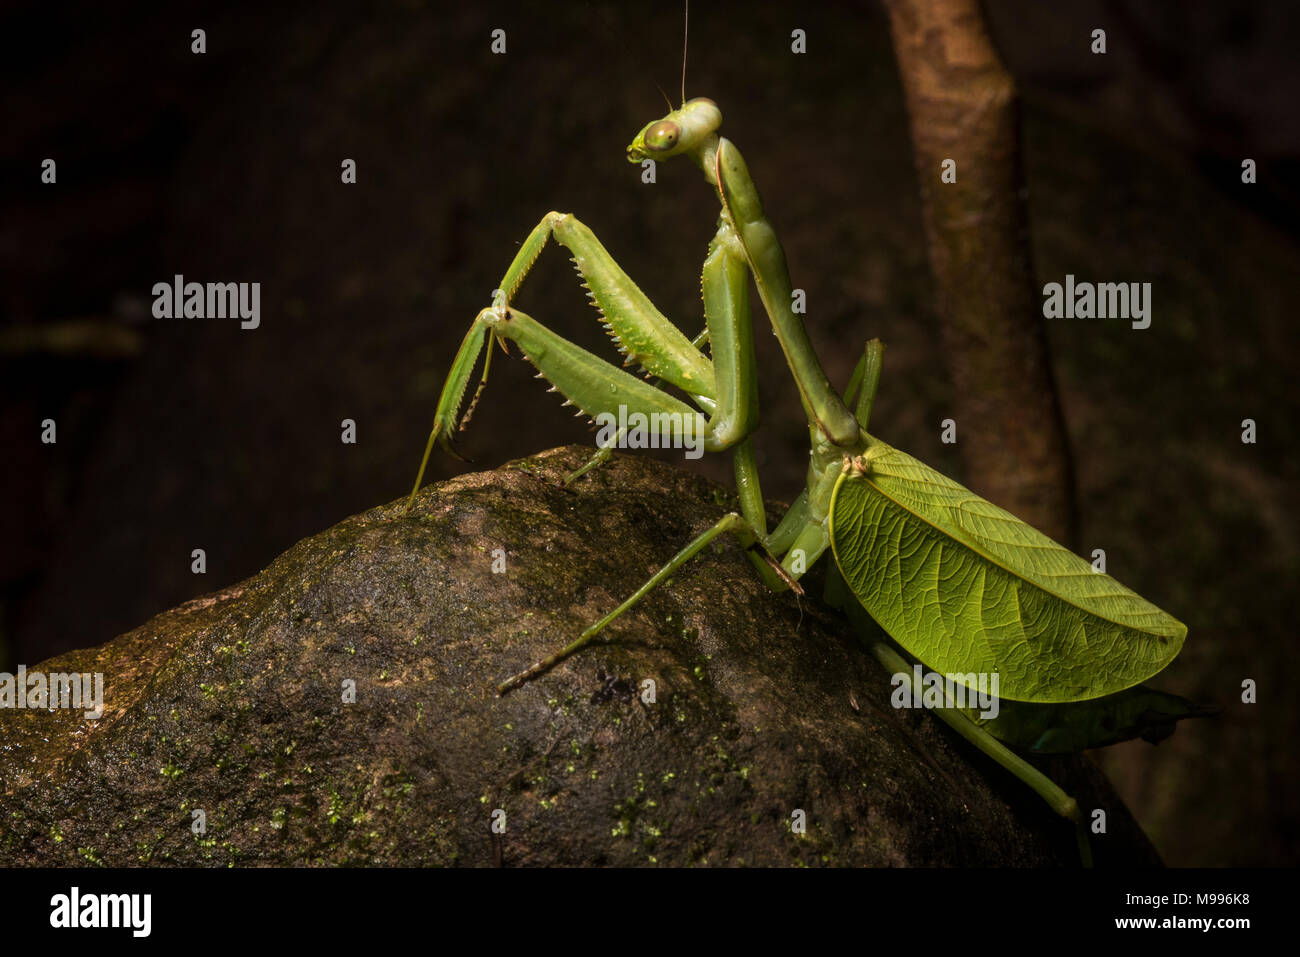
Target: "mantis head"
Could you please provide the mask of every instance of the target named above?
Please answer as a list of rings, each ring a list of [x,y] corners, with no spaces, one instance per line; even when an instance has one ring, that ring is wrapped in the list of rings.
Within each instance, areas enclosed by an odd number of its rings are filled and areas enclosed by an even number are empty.
[[[661,119],[649,124],[639,132],[627,149],[628,162],[639,163],[648,158],[660,160],[684,153],[698,156],[707,145],[716,139],[716,133],[721,121],[721,112],[711,99],[699,97],[691,100]]]

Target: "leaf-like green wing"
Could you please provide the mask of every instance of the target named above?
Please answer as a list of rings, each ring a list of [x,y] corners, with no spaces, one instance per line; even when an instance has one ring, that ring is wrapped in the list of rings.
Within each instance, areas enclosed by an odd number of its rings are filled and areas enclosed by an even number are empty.
[[[1088,700],[1124,690],[1158,673],[1179,653],[1187,627],[1025,523],[915,459],[873,438],[867,452],[842,474],[834,490],[830,516],[831,542],[838,566],[857,599],[895,640],[929,667],[969,686],[975,673],[998,674],[1000,698],[1043,703]]]

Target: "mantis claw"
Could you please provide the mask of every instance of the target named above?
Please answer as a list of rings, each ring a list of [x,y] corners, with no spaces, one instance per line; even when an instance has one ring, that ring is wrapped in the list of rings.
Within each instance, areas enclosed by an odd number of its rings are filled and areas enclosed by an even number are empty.
[[[771,567],[784,584],[796,595],[803,596],[805,591],[799,581],[788,573],[777,559],[769,553],[767,549],[761,546],[757,546],[749,550],[760,555],[764,562]]]
[[[463,455],[455,448],[449,435],[440,438],[438,443],[440,448],[455,458],[462,462],[469,464],[473,464],[473,459]]]

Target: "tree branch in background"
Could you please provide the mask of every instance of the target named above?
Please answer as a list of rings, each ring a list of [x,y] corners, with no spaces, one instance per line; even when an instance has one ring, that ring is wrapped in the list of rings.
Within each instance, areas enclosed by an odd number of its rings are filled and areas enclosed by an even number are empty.
[[[1075,521],[1072,464],[1051,366],[1030,257],[1020,149],[1018,100],[1015,85],[992,45],[977,0],[885,0],[907,105],[946,362],[955,388],[954,409],[967,486],[1065,544],[1074,544]],[[944,160],[955,160],[955,183],[941,182]]]

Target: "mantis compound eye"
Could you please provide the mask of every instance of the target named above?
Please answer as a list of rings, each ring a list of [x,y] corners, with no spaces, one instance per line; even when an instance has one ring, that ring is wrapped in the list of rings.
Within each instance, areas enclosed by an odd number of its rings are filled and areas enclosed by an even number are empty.
[[[663,151],[671,148],[676,145],[680,136],[680,128],[676,123],[665,120],[654,124],[646,131],[644,138],[646,148],[653,151]]]

